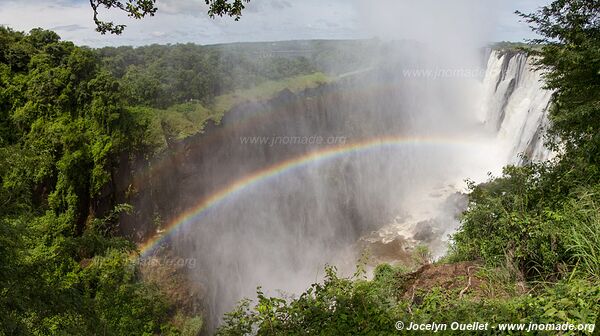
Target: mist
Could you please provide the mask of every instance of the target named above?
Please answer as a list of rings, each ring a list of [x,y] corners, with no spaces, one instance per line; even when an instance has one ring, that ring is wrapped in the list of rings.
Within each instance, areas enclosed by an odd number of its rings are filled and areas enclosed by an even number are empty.
[[[466,179],[483,182],[490,172],[496,175],[515,153],[531,145],[531,140],[498,140],[498,128],[488,126],[493,104],[504,106],[504,102],[492,99],[497,93],[492,83],[497,82],[505,59],[491,53],[487,45],[495,28],[493,3],[466,0],[457,2],[423,1],[417,4],[406,1],[361,2],[356,5],[364,31],[378,39],[368,41],[360,48],[343,51],[358,54],[363,62],[351,70],[332,64],[327,74],[335,81],[317,88],[295,93],[284,91],[272,100],[245,103],[226,113],[220,123],[209,125],[203,134],[181,143],[185,157],[176,159],[169,176],[160,176],[168,222],[205,199],[258,172],[295,158],[338,148],[340,155],[309,161],[279,173],[274,172],[240,188],[195,217],[193,222],[180,227],[164,241],[175,254],[198,261],[188,273],[193,285],[201,289],[210,330],[244,297],[253,298],[259,285],[266,294],[296,295],[321,279],[326,265],[335,265],[342,275],[351,275],[361,255],[367,251],[373,265],[380,261],[399,263],[419,245],[426,245],[434,257],[442,255],[448,247],[448,236],[458,228],[458,216],[465,206]],[[336,139],[334,143],[308,144],[273,142],[288,137],[316,137]],[[500,72],[490,74],[490,57],[497,57]],[[520,102],[514,102],[514,113],[528,113]],[[269,139],[266,143],[248,143],[253,138]],[[377,145],[378,138],[399,140]],[[353,144],[372,143],[359,149],[351,149]],[[529,136],[536,132],[535,127],[525,133]]]

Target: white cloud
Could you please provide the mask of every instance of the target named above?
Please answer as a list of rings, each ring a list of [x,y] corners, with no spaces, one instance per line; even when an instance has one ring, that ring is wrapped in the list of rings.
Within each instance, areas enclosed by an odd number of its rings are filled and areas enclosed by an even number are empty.
[[[195,16],[206,15],[208,8],[204,0],[158,0],[156,5],[161,13],[190,15]]]
[[[377,31],[365,30],[365,13],[375,13],[374,20],[378,20],[377,15],[388,16],[392,19],[410,20],[427,28],[427,22],[444,21],[444,17],[436,18],[432,16],[410,17],[410,13],[378,10],[382,5],[378,2],[363,0],[304,0],[300,1],[284,0],[253,0],[248,5],[241,20],[237,22],[230,18],[209,19],[206,14],[208,9],[204,0],[158,0],[159,11],[155,17],[149,17],[140,21],[131,19],[120,13],[114,11],[101,13],[103,19],[110,20],[128,25],[123,36],[107,35],[103,36],[95,32],[91,10],[87,1],[77,0],[56,0],[38,1],[28,0],[12,1],[0,0],[0,21],[14,29],[27,31],[36,27],[56,30],[64,39],[95,47],[108,45],[112,45],[191,42],[203,44],[242,41],[254,41],[323,38],[362,38],[377,35]],[[547,2],[542,0],[489,0],[498,4],[497,11],[493,13],[498,23],[492,30],[492,40],[517,40],[532,36],[526,25],[518,22],[518,18],[511,13],[516,9],[530,11]],[[419,6],[416,1],[410,6]]]
[[[87,28],[81,25],[77,24],[72,24],[70,25],[56,26],[49,28],[52,30],[58,32],[65,32],[63,31],[69,32],[82,30],[86,30]]]

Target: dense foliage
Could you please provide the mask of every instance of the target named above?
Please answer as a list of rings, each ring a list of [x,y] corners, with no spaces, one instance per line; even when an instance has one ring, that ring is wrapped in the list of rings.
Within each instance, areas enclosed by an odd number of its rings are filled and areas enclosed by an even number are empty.
[[[445,289],[440,287],[423,290],[416,289],[410,298],[403,297],[402,286],[407,278],[406,270],[381,264],[375,270],[373,280],[367,280],[359,273],[348,279],[337,276],[334,269],[327,269],[327,275],[323,284],[315,284],[297,298],[290,300],[266,296],[259,289],[256,303],[244,299],[236,309],[226,315],[224,323],[218,331],[218,335],[412,335],[419,331],[405,330],[411,322],[417,324],[434,323],[450,325],[454,322],[469,323],[474,322],[489,323],[488,331],[482,334],[499,335],[510,334],[499,329],[499,324],[534,323],[548,324],[581,323],[593,323],[597,313],[600,288],[581,280],[562,281],[552,286],[539,290],[533,295],[515,295],[511,297],[492,297],[482,298],[475,295],[462,295],[461,290]],[[499,290],[510,285],[494,278],[497,271],[483,268],[479,275],[488,281],[489,288]],[[463,329],[453,330],[449,327],[444,331],[439,331],[443,335],[463,335],[470,332]],[[403,330],[397,330],[397,322],[403,322]],[[549,331],[548,335],[557,334]]]
[[[532,42],[536,45],[529,51],[536,56],[538,67],[544,71],[548,89],[554,90],[548,144],[559,153],[555,160],[518,167],[506,167],[502,176],[479,185],[471,184],[468,208],[462,219],[462,226],[454,236],[450,254],[433,267],[443,268],[446,263],[477,262],[478,280],[487,290],[468,289],[471,283],[459,292],[442,286],[425,289],[423,293],[405,296],[410,277],[417,277],[422,270],[407,275],[388,266],[379,266],[371,282],[361,278],[343,279],[330,270],[323,284],[315,284],[298,298],[284,299],[266,297],[261,291],[256,302],[244,301],[225,318],[225,323],[218,332],[222,335],[291,335],[358,334],[365,335],[400,334],[393,322],[438,323],[485,321],[493,325],[500,323],[595,323],[599,317],[600,305],[600,35],[600,4],[593,0],[557,0],[533,14],[521,14],[543,38]],[[464,331],[446,331],[442,334],[463,334]],[[578,330],[564,334],[581,334]]]
[[[157,45],[135,48],[130,47],[104,48],[99,51],[107,67],[114,76],[122,80],[128,104],[165,108],[174,104],[195,101],[205,104],[211,104],[217,96],[243,89],[271,80],[275,81],[294,76],[305,75],[316,72],[315,68],[306,57],[281,57],[275,56],[263,57],[259,54],[247,51],[228,51],[219,46],[202,46],[191,44],[165,46]]]
[[[130,243],[113,235],[114,213],[127,210],[127,206],[116,206],[109,187],[113,180],[112,173],[120,153],[134,153],[144,147],[144,124],[124,107],[117,80],[101,67],[98,56],[91,51],[60,40],[56,33],[37,29],[26,35],[0,27],[0,126],[1,130],[0,147],[0,268],[0,334],[12,335],[87,334],[153,334],[167,327],[167,304],[155,291],[139,282],[129,259],[135,247]]]

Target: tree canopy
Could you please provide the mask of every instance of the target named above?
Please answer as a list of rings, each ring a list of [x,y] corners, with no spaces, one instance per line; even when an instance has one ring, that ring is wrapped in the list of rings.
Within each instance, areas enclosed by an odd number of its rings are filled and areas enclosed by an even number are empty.
[[[135,254],[135,245],[115,234],[115,215],[129,208],[118,204],[110,187],[115,181],[114,169],[119,165],[119,159],[124,152],[133,155],[144,147],[146,123],[125,107],[117,79],[102,67],[98,55],[90,49],[77,47],[73,43],[60,41],[58,34],[37,28],[26,34],[0,28],[0,180],[0,335],[44,335],[57,334],[86,335],[99,334],[114,335],[156,333],[169,329],[166,299],[148,286],[140,282],[129,257]]]
[[[554,105],[551,111],[552,119],[552,132],[564,143],[569,146],[600,146],[600,2],[593,0],[558,0],[534,13],[528,14],[516,12],[531,25],[533,30],[543,37],[532,42],[542,44],[542,49],[530,51],[538,58],[537,64],[546,71],[545,79],[548,88],[555,91]]]

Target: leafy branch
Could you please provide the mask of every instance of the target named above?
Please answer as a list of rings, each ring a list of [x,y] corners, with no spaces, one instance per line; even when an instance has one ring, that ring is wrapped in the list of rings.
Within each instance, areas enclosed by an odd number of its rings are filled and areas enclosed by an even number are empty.
[[[99,18],[99,9],[103,7],[108,10],[115,9],[121,10],[134,19],[141,19],[147,16],[154,16],[158,9],[156,6],[156,0],[89,0],[93,13],[93,19],[96,26],[96,30],[102,34],[110,33],[120,35],[127,26],[123,24],[116,24],[111,21],[104,21]],[[249,3],[250,0],[204,0],[209,7],[208,13],[209,17],[213,18],[217,16],[228,16],[233,17],[237,22],[241,17],[243,8],[245,8],[244,3]]]

